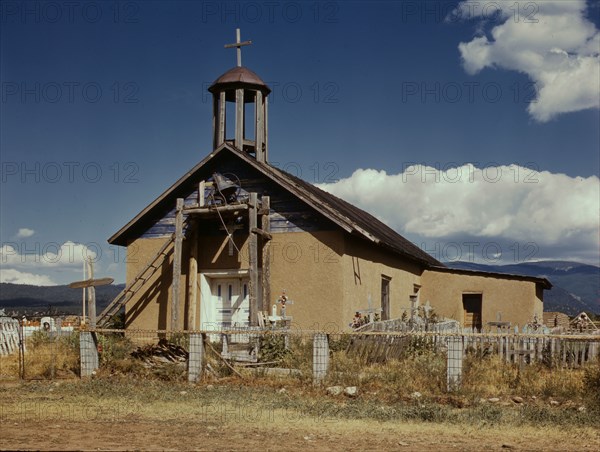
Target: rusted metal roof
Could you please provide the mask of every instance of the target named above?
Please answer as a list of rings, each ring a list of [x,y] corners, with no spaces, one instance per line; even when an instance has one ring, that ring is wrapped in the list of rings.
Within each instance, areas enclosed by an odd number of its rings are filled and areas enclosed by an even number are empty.
[[[234,88],[238,86],[242,87],[245,85],[263,91],[263,93],[268,94],[272,91],[270,89],[266,84],[258,75],[248,68],[242,66],[240,67],[235,67],[229,70],[216,79],[208,89],[209,92],[213,93],[218,90],[219,87],[230,86]]]
[[[194,167],[109,239],[109,243],[124,246],[128,240],[134,238],[144,228],[144,224],[154,217],[153,212],[168,203],[174,204],[177,196],[181,196],[181,189],[211,160],[223,152],[229,152],[241,159],[284,188],[347,232],[367,240],[372,243],[427,267],[431,266],[444,267],[444,265],[389,227],[368,213],[337,197],[316,187],[305,181],[286,172],[269,165],[258,162],[252,157],[225,143]]]

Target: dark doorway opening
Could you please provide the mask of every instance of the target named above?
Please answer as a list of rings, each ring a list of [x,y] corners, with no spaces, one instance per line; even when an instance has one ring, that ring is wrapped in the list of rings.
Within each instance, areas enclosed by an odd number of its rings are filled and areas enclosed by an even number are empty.
[[[482,294],[463,294],[462,299],[463,303],[464,317],[464,328],[473,328],[477,330],[477,331],[481,331],[482,327]]]

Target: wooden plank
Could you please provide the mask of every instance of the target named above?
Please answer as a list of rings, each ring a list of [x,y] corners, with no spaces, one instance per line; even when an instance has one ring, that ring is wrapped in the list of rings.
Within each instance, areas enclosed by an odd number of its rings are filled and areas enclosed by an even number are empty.
[[[263,96],[261,91],[257,91],[255,98],[255,116],[256,120],[255,125],[255,135],[256,145],[255,143],[256,157],[257,161],[265,164],[265,158],[263,146],[264,140],[264,115]]]
[[[244,90],[239,88],[236,91],[236,112],[235,116],[236,120],[235,129],[235,147],[239,149],[239,150],[243,150],[243,137],[244,133],[243,129],[244,125]]]
[[[225,91],[220,92],[219,104],[219,108],[218,129],[217,140],[218,144],[215,148],[219,146],[224,143],[225,139],[226,125],[226,95]]]
[[[196,320],[197,316],[198,294],[198,264],[197,260],[198,248],[198,230],[197,225],[195,222],[191,225],[192,229],[189,246],[190,253],[188,277],[189,284],[188,289],[188,329],[193,331],[197,329],[197,324]]]
[[[270,256],[271,252],[271,244],[270,240],[263,240],[262,255],[262,301],[260,310],[268,310],[271,298],[271,290],[270,286],[271,276]],[[262,230],[270,236],[272,237],[270,233],[270,213],[262,214],[261,222]],[[262,196],[262,209],[268,212],[270,209],[270,196]]]
[[[250,325],[253,326],[258,326],[258,321],[257,312],[259,311],[258,306],[258,273],[257,262],[258,258],[257,253],[257,235],[250,232],[253,229],[257,229],[257,193],[250,193],[249,199],[249,253],[249,275],[250,279],[249,283]]]
[[[90,320],[90,328],[96,328],[96,306],[95,287],[91,286],[87,288],[88,292],[88,316]],[[91,260],[88,260],[87,264],[88,266],[88,274],[93,281],[94,275],[93,264]]]
[[[198,207],[202,208],[203,207],[205,206],[205,191],[206,183],[203,179],[199,184],[198,197]]]
[[[257,228],[252,228],[250,232],[254,234],[260,235],[265,241],[273,240],[272,239],[272,235],[269,233],[261,229]]]
[[[233,212],[241,210],[248,210],[248,204],[229,204],[231,205],[205,207],[197,208],[188,208],[184,209],[186,214],[203,215],[208,216],[217,215],[217,210],[220,212]]]
[[[264,152],[264,163],[268,162],[268,96],[265,96],[263,100],[264,104],[264,137],[263,135],[264,147],[265,151]]]
[[[99,279],[89,279],[81,281],[74,282],[69,284],[69,288],[80,288],[93,287],[112,284],[115,280],[112,278],[101,278]]]
[[[175,241],[173,265],[172,293],[171,308],[171,330],[176,332],[179,328],[179,315],[180,293],[181,260],[182,253],[183,231],[183,209],[184,203],[183,198],[177,198],[176,205],[176,224]]]
[[[219,133],[218,128],[219,120],[218,122],[219,114],[219,100],[217,96],[213,95],[213,115],[212,120],[213,142],[213,149],[217,149],[220,144],[218,138]]]

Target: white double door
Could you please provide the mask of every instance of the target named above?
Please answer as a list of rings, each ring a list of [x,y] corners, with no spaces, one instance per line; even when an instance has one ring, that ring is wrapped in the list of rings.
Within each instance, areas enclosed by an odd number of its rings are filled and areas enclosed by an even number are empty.
[[[250,313],[249,298],[249,282],[247,278],[234,278],[216,278],[211,280],[211,300],[213,305],[214,319],[218,328],[223,329],[243,327],[249,326]]]

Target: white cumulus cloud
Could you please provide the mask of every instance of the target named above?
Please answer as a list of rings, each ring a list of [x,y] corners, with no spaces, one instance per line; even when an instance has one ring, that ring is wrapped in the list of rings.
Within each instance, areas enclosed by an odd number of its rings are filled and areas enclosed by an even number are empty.
[[[479,20],[479,35],[468,42],[462,42],[458,45],[465,70],[472,75],[486,68],[502,68],[527,74],[536,86],[536,99],[529,104],[528,111],[535,120],[545,122],[560,114],[594,108],[600,108],[600,32],[593,23],[586,18],[587,5],[585,0],[556,1],[552,0],[539,0],[535,2],[493,2],[494,9],[484,8],[480,2],[462,1],[452,15],[456,17]]]
[[[32,229],[26,228],[19,228],[19,230],[17,232],[17,237],[21,239],[26,239],[27,237],[31,237],[36,232]]]
[[[61,244],[55,242],[35,243],[5,242],[0,248],[0,265],[4,265],[25,268],[58,267],[70,267],[81,268],[85,259],[89,258],[96,259],[96,252],[83,244],[68,241]]]
[[[358,169],[350,176],[335,183],[318,185],[323,189],[352,203],[371,213],[402,234],[429,239],[479,238],[486,241],[534,243],[542,250],[547,258],[579,257],[585,260],[598,260],[600,225],[600,180],[595,176],[584,178],[533,170],[516,165],[479,168],[466,164],[455,168],[438,168],[421,165],[410,166],[401,174],[388,174],[384,170]]]
[[[0,268],[0,283],[25,284],[35,285],[40,286],[50,286],[56,284],[48,276],[19,271],[15,269],[4,269]]]
[[[55,285],[55,280],[53,276],[59,277],[62,283],[76,279],[81,278],[83,263],[88,257],[95,261],[99,260],[95,250],[83,244],[68,241],[61,244],[54,242],[41,243],[5,242],[0,247],[0,281],[14,284]],[[101,252],[99,246],[97,250]]]
[[[20,238],[27,238],[33,236],[35,232],[34,230],[27,228],[20,228],[17,233],[17,237]]]

